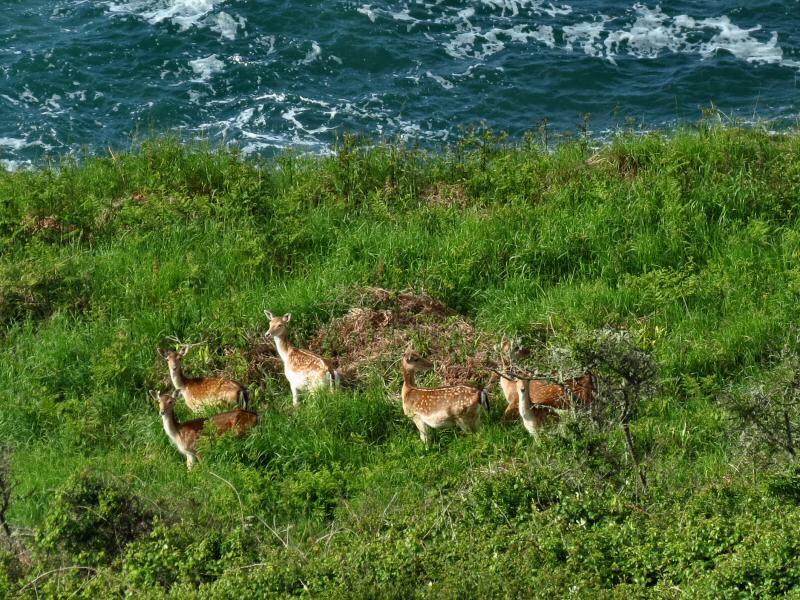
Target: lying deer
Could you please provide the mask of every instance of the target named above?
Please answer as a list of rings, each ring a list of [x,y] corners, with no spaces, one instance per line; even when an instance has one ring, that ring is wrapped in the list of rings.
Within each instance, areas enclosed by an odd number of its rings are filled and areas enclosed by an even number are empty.
[[[479,420],[479,407],[483,406],[488,413],[489,405],[487,391],[464,385],[435,388],[421,388],[415,386],[415,372],[431,370],[433,364],[415,352],[408,352],[403,355],[402,362],[403,385],[402,390],[402,403],[404,413],[413,420],[419,432],[421,440],[427,444],[429,437],[429,430],[454,425],[466,432],[476,431]]]
[[[178,352],[159,349],[159,353],[168,363],[172,383],[176,390],[182,395],[187,406],[192,412],[197,412],[208,406],[232,406],[237,404],[246,410],[249,400],[249,390],[237,381],[219,378],[188,378],[183,374],[182,361],[189,349],[190,345],[183,345]]]
[[[570,409],[570,400],[573,396],[583,403],[588,404],[593,401],[596,391],[596,382],[594,377],[589,371],[579,377],[566,380],[562,384],[550,382],[539,379],[525,379],[519,381],[528,381],[531,388],[529,395],[531,403],[549,405],[558,410]],[[519,407],[519,387],[517,378],[511,374],[499,378],[499,383],[508,404],[503,417],[503,421],[510,422],[515,421],[520,414]],[[527,351],[522,348],[517,340],[511,340],[504,337],[500,344],[501,360],[507,356],[511,365],[517,360],[528,355]],[[552,411],[546,411],[551,416],[557,414]]]
[[[239,409],[217,414],[207,418],[200,418],[180,423],[176,419],[174,411],[175,396],[151,391],[151,396],[158,402],[164,430],[169,438],[186,459],[187,463],[187,468],[191,469],[198,460],[196,449],[198,440],[207,422],[211,423],[218,433],[222,433],[232,430],[240,435],[250,429],[258,423],[261,418],[255,412]]]
[[[340,375],[327,360],[309,351],[293,347],[288,339],[288,329],[287,325],[291,319],[290,312],[281,317],[276,317],[269,311],[265,309],[264,314],[269,320],[269,329],[266,336],[274,339],[276,348],[284,366],[284,373],[289,383],[291,389],[293,405],[297,406],[299,402],[299,392],[305,390],[315,390],[327,384],[331,389],[340,383]]]

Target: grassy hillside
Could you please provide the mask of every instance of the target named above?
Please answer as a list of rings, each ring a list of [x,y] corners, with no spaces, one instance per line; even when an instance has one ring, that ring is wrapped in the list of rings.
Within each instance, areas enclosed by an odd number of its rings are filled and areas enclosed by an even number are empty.
[[[283,156],[261,164],[233,152],[158,139],[126,152],[31,172],[0,173],[0,492],[11,489],[2,517],[13,537],[0,535],[0,596],[87,598],[123,596],[189,598],[312,596],[325,598],[606,597],[768,597],[796,591],[800,582],[800,473],[780,443],[800,422],[795,394],[800,281],[800,136],[702,126],[668,135],[621,136],[599,151],[578,140],[545,152],[535,141],[509,148],[490,135],[473,137],[436,153],[345,139],[334,157]],[[492,413],[475,436],[444,431],[425,448],[399,405],[398,352],[411,343],[441,367],[426,382],[465,380],[488,385],[492,346],[504,333],[522,336],[536,351],[536,367],[580,369],[581,346],[603,328],[623,331],[658,364],[658,390],[639,402],[630,427],[649,486],[643,489],[629,460],[621,430],[576,416],[534,442],[519,424],[500,424],[504,402],[494,384]],[[157,348],[175,347],[175,340],[207,343],[190,351],[185,367],[190,374],[224,373],[248,384],[264,421],[249,437],[205,440],[200,464],[190,472],[167,438],[147,390],[170,385]],[[347,376],[343,389],[306,399],[296,411],[265,331],[264,309],[292,315],[292,339],[333,357]]]

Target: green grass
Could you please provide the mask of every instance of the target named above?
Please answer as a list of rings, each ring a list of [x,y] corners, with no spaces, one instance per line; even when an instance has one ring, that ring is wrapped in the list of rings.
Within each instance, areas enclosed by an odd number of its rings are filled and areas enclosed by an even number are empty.
[[[747,377],[769,376],[771,355],[791,340],[800,305],[800,135],[700,125],[693,129],[638,137],[621,134],[596,153],[582,141],[565,143],[548,152],[532,142],[512,147],[487,134],[432,152],[347,138],[331,158],[285,154],[266,162],[244,159],[234,149],[182,144],[170,138],[147,141],[127,152],[0,176],[0,437],[10,456],[15,486],[8,518],[21,535],[16,548],[0,552],[0,595],[75,597],[400,597],[767,597],[798,591],[796,475],[781,456],[753,452],[725,408],[724,397]],[[352,306],[355,288],[421,289],[455,309],[483,335],[517,334],[538,342],[562,341],[608,325],[626,329],[653,354],[660,368],[660,392],[639,407],[632,428],[651,487],[639,489],[619,430],[599,431],[579,421],[554,429],[535,444],[520,426],[501,426],[502,395],[494,388],[492,413],[475,436],[438,431],[430,447],[423,447],[396,399],[401,385],[397,368],[381,361],[368,376],[339,391],[308,398],[295,411],[286,382],[276,374],[248,378],[251,346],[267,328],[262,310],[293,314],[291,336],[300,345]],[[264,421],[250,436],[204,441],[202,462],[191,472],[166,438],[147,390],[167,386],[165,365],[156,352],[173,338],[208,342],[188,355],[185,368],[192,374],[223,372],[249,384]],[[73,544],[87,517],[75,504],[91,486],[127,497],[143,527],[105,551],[77,552]],[[48,570],[78,565],[94,570],[60,570],[29,583]],[[52,514],[66,516],[62,529],[54,527]],[[119,510],[102,517],[113,529]]]

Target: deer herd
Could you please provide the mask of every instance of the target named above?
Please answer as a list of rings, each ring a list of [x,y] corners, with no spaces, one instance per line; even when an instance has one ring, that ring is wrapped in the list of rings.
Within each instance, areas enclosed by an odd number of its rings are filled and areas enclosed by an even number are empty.
[[[231,431],[241,435],[260,422],[260,415],[248,409],[249,391],[244,385],[234,380],[208,377],[192,378],[183,375],[182,360],[193,345],[182,345],[179,351],[157,351],[168,363],[170,379],[175,389],[174,394],[150,391],[152,398],[158,405],[165,433],[185,458],[189,469],[198,461],[197,444],[204,429],[223,433]],[[526,354],[517,341],[504,338],[497,348],[500,355],[501,371],[495,371],[507,405],[503,420],[509,423],[519,418],[527,431],[536,438],[543,423],[557,420],[564,411],[569,411],[578,404],[589,405],[596,395],[596,380],[590,372],[562,382],[518,371],[513,365]],[[466,433],[478,429],[481,413],[490,410],[487,390],[467,385],[444,386],[435,388],[417,387],[414,373],[431,370],[434,364],[416,352],[408,351],[400,359],[403,381],[401,395],[403,412],[415,424],[422,442],[428,444],[431,429],[456,426]],[[312,352],[294,347],[288,339],[288,326],[292,314],[275,317],[268,309],[265,313],[270,326],[265,336],[273,340],[291,390],[293,406],[298,406],[300,392],[311,392],[326,387],[333,389],[340,384],[340,374],[328,360]],[[174,409],[179,394],[191,412],[205,411],[210,407],[239,407],[208,417],[178,423]]]

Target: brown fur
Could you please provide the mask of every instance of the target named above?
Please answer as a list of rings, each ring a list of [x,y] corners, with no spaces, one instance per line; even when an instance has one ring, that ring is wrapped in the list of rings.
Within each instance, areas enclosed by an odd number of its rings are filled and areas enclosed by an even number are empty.
[[[187,407],[194,412],[198,412],[207,407],[218,406],[232,406],[240,403],[246,408],[247,391],[244,386],[236,381],[219,378],[202,377],[198,378],[189,378],[184,375],[182,369],[182,360],[188,351],[188,347],[184,347],[180,352],[159,350],[160,355],[166,360],[169,366],[170,374],[173,384],[183,397]]]
[[[530,401],[532,405],[540,404],[550,406],[557,409],[570,409],[570,399],[573,395],[583,403],[588,404],[592,402],[595,394],[593,377],[591,373],[585,372],[582,376],[565,381],[563,385],[540,380],[531,380],[530,385]],[[519,409],[518,405],[519,395],[514,382],[501,378],[501,386],[508,401],[508,405],[502,419],[507,422],[516,421],[519,417]]]
[[[288,360],[294,370],[310,372],[315,371],[324,374],[332,374],[334,369],[332,365],[329,361],[322,357],[309,351],[291,347],[289,350],[289,355]]]
[[[531,380],[529,385],[530,403],[534,406],[538,404],[561,410],[570,408],[570,398],[574,396],[585,404],[590,404],[593,400],[596,392],[594,378],[589,371],[579,377],[567,380],[562,384],[553,383],[540,380]],[[519,398],[518,384],[516,379],[508,379],[501,377],[499,383],[508,404],[503,416],[503,422],[514,422],[520,418],[518,402]],[[512,363],[517,359],[529,356],[529,351],[521,347],[517,341],[508,339],[504,337],[500,345],[501,356],[507,356]],[[547,409],[536,411],[537,419],[537,426],[548,419],[557,419],[557,415]]]
[[[260,419],[257,414],[249,410],[238,409],[221,413],[205,418],[199,418],[180,423],[176,419],[174,412],[175,397],[167,394],[153,394],[153,398],[157,400],[164,425],[165,432],[178,449],[187,458],[187,467],[191,468],[198,459],[196,448],[199,439],[207,423],[211,423],[216,432],[220,434],[233,430],[236,434],[241,435],[256,425]]]
[[[477,428],[482,392],[479,388],[464,385],[435,388],[420,388],[415,385],[414,372],[431,369],[433,364],[414,353],[410,352],[404,355],[402,361],[403,378],[402,399],[404,413],[414,421],[423,442],[428,443],[428,430],[448,426],[456,425],[464,431],[473,431]]]
[[[331,363],[325,359],[309,351],[296,348],[292,346],[288,339],[288,324],[291,319],[291,314],[287,314],[281,317],[276,317],[269,311],[264,312],[270,322],[267,337],[271,337],[275,340],[276,349],[284,365],[284,373],[290,385],[293,403],[296,407],[299,403],[299,392],[307,389],[314,390],[327,383],[332,389],[339,378]]]

